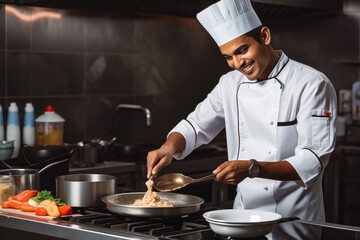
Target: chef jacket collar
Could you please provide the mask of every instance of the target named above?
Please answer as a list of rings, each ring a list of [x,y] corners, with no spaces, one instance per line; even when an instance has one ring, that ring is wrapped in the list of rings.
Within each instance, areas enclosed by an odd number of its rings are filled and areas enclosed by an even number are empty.
[[[274,67],[270,74],[269,73],[268,79],[275,78],[281,73],[283,69],[286,65],[290,59],[280,50],[275,51],[280,54],[280,57],[277,63]]]
[[[277,63],[272,70],[269,75],[268,78],[261,80],[255,79],[257,80],[252,80],[246,79],[245,81],[250,83],[254,83],[263,81],[273,79],[275,78],[278,81],[279,81],[277,77],[282,71],[288,62],[289,60],[288,56],[286,56],[286,54],[280,50],[275,51],[280,54],[280,57]],[[279,82],[281,85],[284,84]]]

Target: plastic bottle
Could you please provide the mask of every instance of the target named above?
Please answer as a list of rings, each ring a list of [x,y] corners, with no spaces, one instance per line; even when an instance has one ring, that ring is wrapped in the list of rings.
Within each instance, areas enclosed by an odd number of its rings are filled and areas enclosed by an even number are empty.
[[[18,157],[21,141],[21,136],[19,122],[19,117],[17,104],[15,102],[11,102],[8,111],[8,115],[6,131],[6,140],[11,141],[9,140],[14,140],[14,150],[12,155],[11,158],[15,158]]]
[[[24,124],[23,131],[23,142],[24,146],[34,146],[35,144],[35,135],[34,116],[34,108],[32,104],[33,103],[26,103],[25,110]]]
[[[36,145],[40,145],[44,146],[51,145],[63,145],[63,132],[64,124],[65,120],[59,115],[55,112],[54,108],[50,105],[48,105],[45,110],[44,114],[39,116],[35,119],[36,131]]]
[[[0,141],[5,139],[4,127],[3,116],[2,107],[0,104]]]

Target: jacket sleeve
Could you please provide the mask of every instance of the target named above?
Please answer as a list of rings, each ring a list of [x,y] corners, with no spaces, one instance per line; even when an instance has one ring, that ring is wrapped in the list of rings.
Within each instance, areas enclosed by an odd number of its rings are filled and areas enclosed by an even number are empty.
[[[302,180],[296,183],[305,188],[308,188],[315,181],[325,168],[336,143],[336,129],[337,107],[337,100],[336,93],[330,81],[324,76],[324,80],[309,82],[311,83],[306,86],[299,102],[299,110],[297,116],[298,126],[297,124],[298,139],[298,143],[295,151],[295,155],[289,158],[285,159],[287,161],[294,167],[301,179]]]
[[[196,106],[195,110],[188,115],[186,119],[182,120],[171,130],[169,134],[173,132],[178,132],[182,134],[185,138],[186,142],[185,150],[181,153],[175,155],[174,158],[179,160],[184,158],[190,154],[194,149],[204,144],[208,143],[215,138],[224,127],[224,114],[221,93],[221,84],[219,83],[208,95],[205,99]]]

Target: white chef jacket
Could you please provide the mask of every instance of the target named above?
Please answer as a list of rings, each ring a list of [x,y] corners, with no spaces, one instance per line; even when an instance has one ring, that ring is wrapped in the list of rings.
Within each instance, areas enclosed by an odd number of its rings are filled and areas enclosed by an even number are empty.
[[[322,176],[331,154],[335,146],[336,134],[337,99],[335,90],[328,78],[322,73],[310,67],[290,59],[281,51],[281,57],[267,79],[251,81],[246,78],[240,71],[234,70],[222,76],[216,86],[188,117],[175,126],[170,132],[179,132],[185,137],[186,146],[183,152],[174,156],[178,160],[185,158],[196,148],[211,141],[225,126],[228,155],[228,160],[243,160],[254,159],[271,162],[287,160],[294,168],[300,177],[301,181],[280,181],[261,178],[247,178],[237,185],[237,195],[234,202],[234,208],[245,209],[255,209],[276,212],[284,216],[295,216],[308,220],[325,221],[322,188]]]

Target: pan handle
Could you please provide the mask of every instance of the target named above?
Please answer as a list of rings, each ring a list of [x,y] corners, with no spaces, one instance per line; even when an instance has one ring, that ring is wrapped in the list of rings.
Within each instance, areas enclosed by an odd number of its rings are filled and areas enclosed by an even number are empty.
[[[279,220],[278,223],[288,222],[291,221],[298,220],[301,218],[297,217],[293,216],[295,217],[284,217]]]
[[[5,162],[6,161],[1,160],[0,161],[3,165],[9,169],[12,169],[12,167]]]
[[[60,161],[54,162],[44,167],[37,172],[40,173],[49,168],[49,167],[53,167],[52,166],[60,164],[65,162],[69,160],[67,159],[65,159]]]

